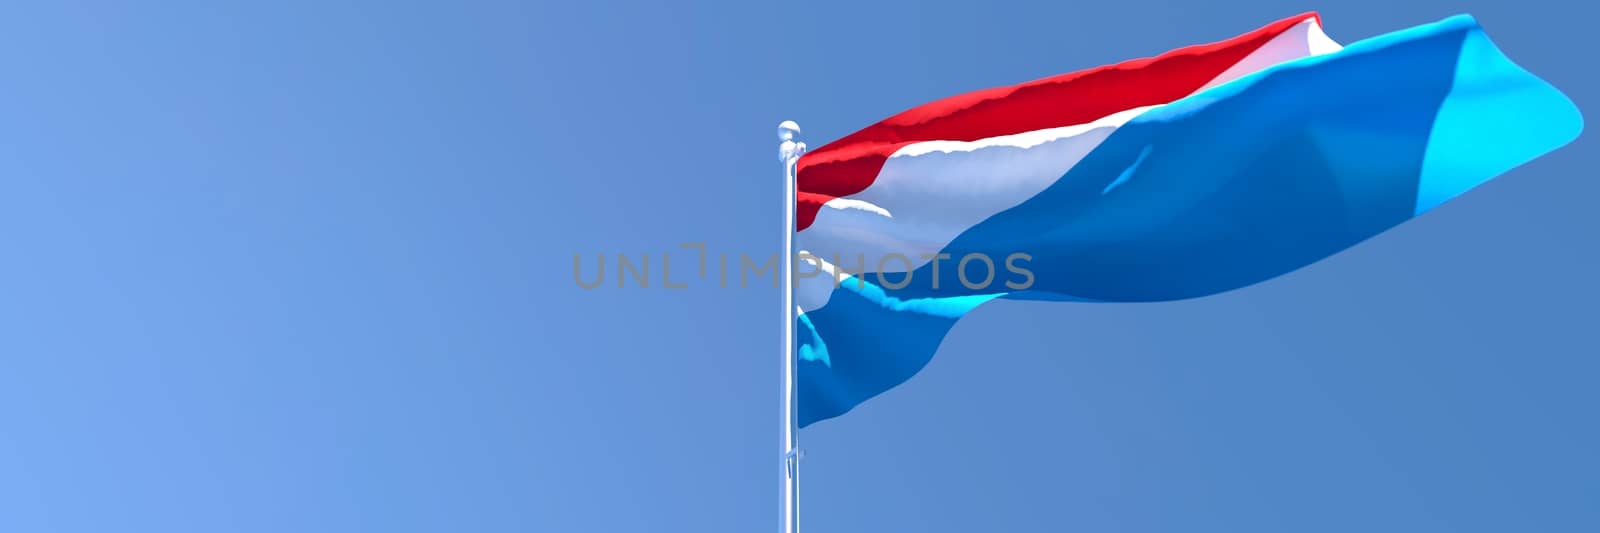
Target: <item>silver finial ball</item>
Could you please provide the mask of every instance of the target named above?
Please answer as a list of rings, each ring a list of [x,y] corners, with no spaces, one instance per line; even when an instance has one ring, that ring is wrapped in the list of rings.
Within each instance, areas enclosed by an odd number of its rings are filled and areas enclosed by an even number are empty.
[[[800,132],[800,129],[797,123],[793,121],[787,120],[780,123],[778,127],[778,136],[781,141],[790,141],[796,139]]]

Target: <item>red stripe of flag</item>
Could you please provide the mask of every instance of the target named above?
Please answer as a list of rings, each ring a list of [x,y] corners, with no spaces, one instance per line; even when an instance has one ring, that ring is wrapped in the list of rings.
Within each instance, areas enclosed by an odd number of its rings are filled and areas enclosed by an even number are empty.
[[[1152,58],[1137,59],[1013,85],[970,92],[914,107],[805,154],[798,162],[797,230],[804,230],[813,222],[822,205],[832,199],[857,193],[869,187],[890,155],[907,144],[935,140],[966,141],[1086,123],[1114,113],[1138,107],[1169,103],[1194,92],[1273,38],[1307,19],[1321,20],[1317,13],[1311,12],[1280,20],[1251,32],[1227,40],[1177,49]]]

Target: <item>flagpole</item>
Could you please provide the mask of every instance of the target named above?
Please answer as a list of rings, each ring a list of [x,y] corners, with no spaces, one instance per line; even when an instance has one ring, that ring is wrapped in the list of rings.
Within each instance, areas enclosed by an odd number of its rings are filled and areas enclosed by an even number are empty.
[[[799,127],[794,121],[784,121],[778,126],[780,159],[784,166],[785,182],[783,255],[780,260],[784,328],[783,341],[782,429],[781,462],[783,533],[799,533],[799,453],[795,406],[796,396],[795,386],[796,370],[795,344],[796,308],[794,301],[793,271],[795,264],[794,236],[796,227],[797,161],[806,149],[806,145],[798,140]]]

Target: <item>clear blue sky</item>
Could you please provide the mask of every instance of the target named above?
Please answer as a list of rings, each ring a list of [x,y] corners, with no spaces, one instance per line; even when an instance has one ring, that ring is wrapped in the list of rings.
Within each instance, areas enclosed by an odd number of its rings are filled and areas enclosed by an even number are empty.
[[[814,146],[921,101],[1224,38],[1296,12],[1322,10],[1330,36],[1346,42],[1464,12],[1474,14],[1510,57],[1560,88],[1593,117],[1600,91],[1587,46],[1597,7],[1557,1],[1125,2],[740,2],[736,3],[276,2],[230,7],[209,2],[13,4],[0,19],[0,531],[473,531],[766,531],[777,526],[778,291],[771,289],[581,290],[572,282],[572,254],[673,254],[675,276],[694,267],[681,242],[705,242],[711,254],[776,252],[782,204],[774,125],[797,119]],[[1402,227],[1303,271],[1231,294],[1171,304],[1122,305],[998,302],[963,320],[921,376],[850,414],[805,430],[805,524],[808,531],[1230,531],[1600,531],[1600,394],[1594,304],[1600,297],[1594,142],[1590,135]]]

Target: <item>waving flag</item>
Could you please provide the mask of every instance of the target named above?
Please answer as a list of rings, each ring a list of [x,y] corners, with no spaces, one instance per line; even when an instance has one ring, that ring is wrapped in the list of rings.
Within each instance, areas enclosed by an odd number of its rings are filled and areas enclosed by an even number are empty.
[[[927,363],[954,322],[977,305],[998,298],[1101,302],[1163,301],[1198,297],[1251,285],[1308,265],[1427,211],[1475,186],[1573,140],[1583,128],[1580,113],[1562,93],[1509,61],[1466,15],[1341,46],[1324,35],[1317,14],[1295,16],[1226,41],[1016,85],[973,92],[914,107],[804,155],[797,164],[797,247],[809,256],[798,277],[798,413],[800,426],[839,415],[910,378]]]

